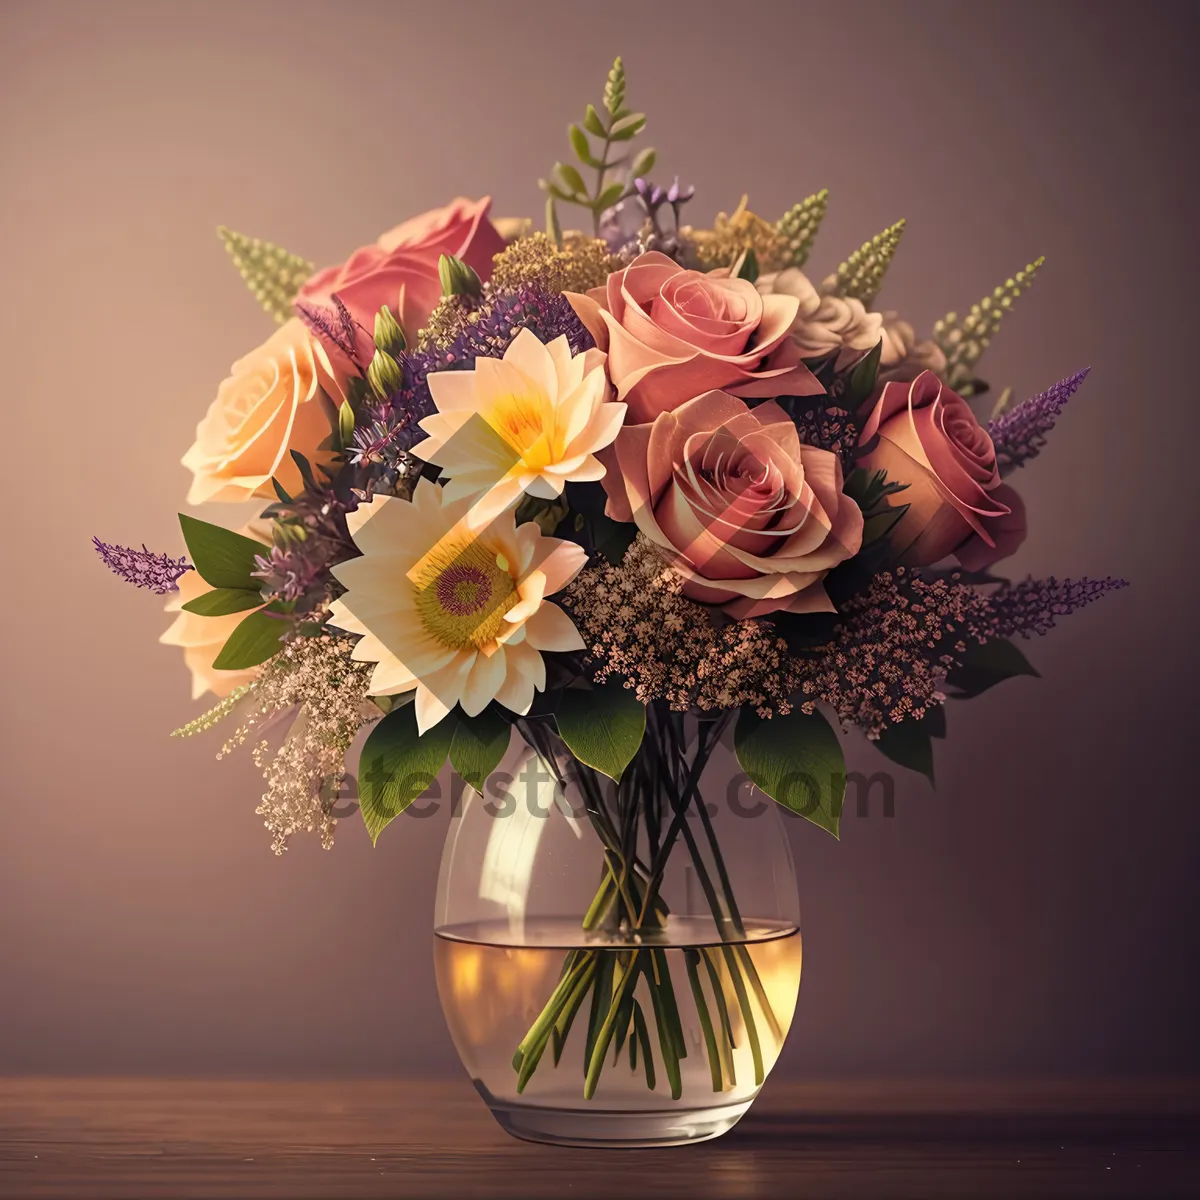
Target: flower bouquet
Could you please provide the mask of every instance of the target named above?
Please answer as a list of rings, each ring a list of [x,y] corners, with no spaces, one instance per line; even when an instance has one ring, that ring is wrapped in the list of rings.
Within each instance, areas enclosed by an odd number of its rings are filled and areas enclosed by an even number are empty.
[[[238,532],[181,514],[187,558],[96,543],[108,566],[132,583],[166,595],[175,619],[160,640],[183,648],[196,697],[212,691],[219,702],[176,734],[234,725],[222,752],[249,741],[267,780],[259,811],[279,854],[298,830],[330,844],[358,745],[357,800],[371,840],[429,789],[447,761],[460,781],[438,902],[437,973],[454,1039],[482,1094],[514,1133],[567,1142],[662,1143],[718,1134],[741,1116],[777,1055],[795,1003],[800,961],[794,875],[777,814],[783,808],[836,835],[847,783],[841,733],[856,725],[889,760],[933,777],[932,743],[946,734],[946,704],[1033,670],[1014,640],[1040,633],[1122,581],[1006,579],[994,570],[1025,538],[1026,510],[1010,479],[1036,455],[1085,370],[1016,405],[1006,389],[981,418],[980,355],[1041,264],[1040,258],[924,338],[875,302],[905,227],[898,221],[821,275],[807,266],[828,198],[821,190],[769,221],[742,204],[704,229],[684,220],[692,189],[652,184],[655,150],[633,148],[647,120],[629,107],[619,58],[596,106],[569,128],[571,156],[544,179],[546,222],[490,219],[490,201],[462,201],[409,220],[326,270],[271,244],[221,229],[233,262],[279,328],[231,368],[182,462],[193,474],[188,503],[257,501],[258,515]],[[764,821],[730,827],[701,797],[724,750],[743,783],[774,800]],[[519,806],[494,780],[504,759],[536,768],[537,805]]]

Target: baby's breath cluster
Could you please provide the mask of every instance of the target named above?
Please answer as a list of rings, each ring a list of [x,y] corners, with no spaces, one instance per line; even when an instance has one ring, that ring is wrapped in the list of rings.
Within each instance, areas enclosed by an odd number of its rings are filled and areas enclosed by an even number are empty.
[[[947,578],[925,579],[900,567],[875,576],[868,588],[845,607],[846,618],[830,644],[799,663],[801,706],[811,712],[818,701],[830,705],[842,720],[860,725],[871,738],[877,738],[887,726],[907,719],[918,720],[946,698],[941,690],[950,669],[959,663],[970,646],[986,640],[990,610],[988,600],[974,588]]]
[[[360,728],[379,713],[365,700],[371,667],[350,660],[353,639],[323,632],[315,637],[298,637],[286,643],[282,651],[268,662],[246,699],[245,718],[217,754],[222,757],[253,738],[253,755],[268,784],[257,811],[272,836],[272,851],[282,854],[292,833],[316,832],[325,848],[331,848],[335,821],[330,811],[344,776],[344,757]],[[274,750],[264,733],[279,720],[290,724],[281,746]]]
[[[790,711],[788,696],[795,686],[789,679],[787,644],[757,620],[730,623],[718,628],[710,618],[710,610],[681,595],[682,580],[649,541],[639,534],[620,565],[601,564],[582,572],[562,601],[577,624],[593,661],[595,681],[604,682],[612,675],[623,676],[643,703],[664,699],[674,710],[720,710],[748,704],[764,715]]]

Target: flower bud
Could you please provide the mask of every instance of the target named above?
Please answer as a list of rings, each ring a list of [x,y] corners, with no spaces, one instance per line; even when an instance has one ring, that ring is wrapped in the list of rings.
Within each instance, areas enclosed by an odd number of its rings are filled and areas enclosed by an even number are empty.
[[[477,273],[463,261],[455,256],[443,254],[439,257],[438,272],[444,298],[455,295],[478,296],[482,290],[482,283]]]
[[[389,308],[383,306],[375,316],[374,327],[374,342],[375,348],[395,358],[407,348],[404,332]]]
[[[368,368],[367,379],[372,389],[380,399],[384,399],[399,390],[403,383],[403,373],[398,362],[384,350],[377,350]]]

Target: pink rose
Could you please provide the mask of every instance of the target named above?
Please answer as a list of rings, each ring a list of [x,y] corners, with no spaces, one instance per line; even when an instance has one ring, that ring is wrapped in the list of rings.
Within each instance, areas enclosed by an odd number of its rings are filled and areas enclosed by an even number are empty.
[[[1001,483],[993,443],[965,401],[927,370],[911,382],[889,382],[883,387],[863,427],[859,445],[870,447],[857,464],[869,471],[886,470],[888,479],[908,486],[890,499],[891,504],[909,506],[890,536],[904,564],[931,565],[953,553],[967,569],[980,570],[1017,550],[1026,533],[1024,508],[1013,489]]]
[[[335,295],[346,306],[355,324],[353,358],[361,371],[366,369],[372,356],[375,314],[385,305],[395,312],[408,339],[412,342],[440,299],[441,287],[437,268],[441,254],[455,255],[473,268],[484,282],[490,278],[493,257],[504,248],[504,241],[487,217],[492,199],[485,197],[476,203],[459,197],[449,205],[414,217],[380,236],[376,243],[356,250],[343,264],[319,271],[306,282],[297,298],[298,302],[324,309],[332,308]],[[340,347],[328,346],[331,356],[347,357]]]
[[[577,313],[608,357],[608,367],[619,400],[627,403],[629,424],[643,424],[714,388],[745,397],[819,394],[823,389],[801,360],[800,352],[788,336],[799,307],[797,298],[785,294],[760,295],[753,284],[720,271],[707,274],[682,268],[664,254],[653,251],[640,255],[630,266],[609,276],[605,286],[584,294],[566,293]]]
[[[829,570],[861,549],[863,518],[856,504],[842,492],[842,468],[837,455],[801,443],[792,420],[771,400],[752,409],[743,401],[722,391],[710,391],[656,417],[652,423],[625,428],[617,443],[618,468],[603,479],[610,498],[609,513],[617,519],[636,522],[641,533],[664,550],[683,579],[683,593],[703,603],[718,605],[738,619],[783,610],[798,612],[833,610],[822,581]]]

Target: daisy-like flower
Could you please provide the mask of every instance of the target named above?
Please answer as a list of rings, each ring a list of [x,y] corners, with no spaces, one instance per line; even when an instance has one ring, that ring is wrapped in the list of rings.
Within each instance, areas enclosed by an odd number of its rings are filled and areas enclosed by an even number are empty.
[[[611,400],[603,352],[593,349],[574,356],[564,335],[544,345],[529,329],[522,329],[500,359],[476,358],[473,371],[442,371],[428,376],[430,392],[438,411],[419,423],[428,438],[412,448],[414,454],[439,466],[447,479],[447,500],[475,499],[478,520],[486,522],[527,494],[549,500],[561,495],[566,481],[599,481],[606,471],[595,453],[614,442],[625,418],[626,405]]]
[[[330,624],[361,637],[351,657],[376,664],[368,690],[374,696],[414,690],[418,729],[423,734],[459,704],[468,716],[477,715],[494,699],[517,714],[526,713],[547,679],[542,651],[582,650],[584,643],[567,613],[545,598],[566,586],[585,565],[586,554],[578,545],[545,536],[532,521],[517,527],[511,508],[484,526],[464,500],[452,501],[442,487],[422,478],[409,501],[382,495],[347,516],[350,532],[362,556],[334,566],[333,574],[349,590],[330,606]]]

